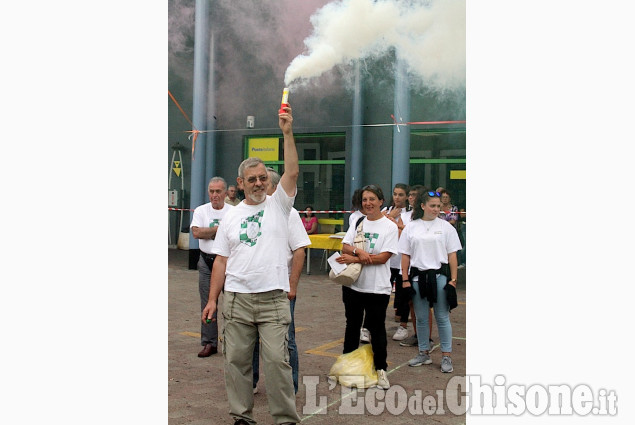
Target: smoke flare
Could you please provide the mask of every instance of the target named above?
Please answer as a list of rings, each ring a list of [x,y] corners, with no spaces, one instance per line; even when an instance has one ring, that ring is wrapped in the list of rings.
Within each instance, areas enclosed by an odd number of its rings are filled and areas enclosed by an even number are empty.
[[[292,82],[305,81],[323,74],[338,65],[346,64],[358,59],[378,57],[387,53],[390,48],[395,48],[399,56],[408,63],[408,71],[420,77],[427,85],[448,88],[465,86],[465,0],[419,1],[387,0],[343,0],[325,5],[310,18],[314,31],[304,42],[308,53],[293,58],[285,73],[285,84],[289,86]]]

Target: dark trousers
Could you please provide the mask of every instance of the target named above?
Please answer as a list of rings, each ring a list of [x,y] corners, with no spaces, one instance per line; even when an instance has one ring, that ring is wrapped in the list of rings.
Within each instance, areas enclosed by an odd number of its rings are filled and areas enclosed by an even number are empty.
[[[396,310],[396,314],[400,319],[400,323],[408,323],[410,313],[410,309],[409,304],[410,298],[407,297],[403,290],[403,276],[399,273],[401,269],[391,268],[391,282],[395,282],[395,288],[394,307]]]
[[[342,297],[345,308],[346,324],[344,347],[343,353],[345,354],[353,351],[359,347],[359,333],[363,322],[370,333],[375,367],[376,370],[387,370],[387,365],[386,361],[387,355],[387,339],[385,326],[386,310],[389,303],[390,295],[358,292],[348,287],[342,286]]]
[[[199,289],[201,312],[202,313],[208,301],[210,288],[210,284],[211,270],[201,255],[197,264],[199,275]],[[217,320],[215,320],[208,324],[201,321],[201,345],[212,344],[212,346],[217,347],[218,341],[218,324]],[[213,314],[213,319],[217,318],[217,310]]]

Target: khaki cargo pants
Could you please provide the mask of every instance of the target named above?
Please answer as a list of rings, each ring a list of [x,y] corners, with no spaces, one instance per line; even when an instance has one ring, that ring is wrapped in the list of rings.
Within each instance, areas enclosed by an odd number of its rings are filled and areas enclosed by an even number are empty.
[[[266,388],[269,410],[276,424],[301,422],[296,410],[294,388],[288,350],[288,328],[291,321],[289,302],[286,292],[281,289],[260,293],[245,293],[225,292],[222,313],[224,318],[223,347],[226,389],[230,408],[230,415],[235,419],[243,419],[251,423],[255,423],[252,412],[254,405],[252,363],[254,347],[259,335],[261,343],[260,353],[263,361]]]

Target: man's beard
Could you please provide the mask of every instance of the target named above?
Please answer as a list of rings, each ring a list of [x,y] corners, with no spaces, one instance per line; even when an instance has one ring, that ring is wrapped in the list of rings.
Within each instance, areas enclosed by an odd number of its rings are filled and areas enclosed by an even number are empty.
[[[251,201],[258,204],[263,202],[266,198],[267,195],[265,190],[262,191],[257,193],[251,193],[247,195]]]

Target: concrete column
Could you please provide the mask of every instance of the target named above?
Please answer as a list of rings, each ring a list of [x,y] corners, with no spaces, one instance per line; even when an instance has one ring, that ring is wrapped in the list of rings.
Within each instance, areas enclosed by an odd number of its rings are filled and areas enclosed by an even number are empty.
[[[215,87],[214,68],[215,54],[214,35],[212,31],[210,35],[208,84],[208,88],[206,122],[206,128],[209,132],[206,135],[206,146],[205,150],[206,154],[205,161],[205,185],[212,178],[216,176],[216,134],[214,131],[216,127],[215,112]]]
[[[393,130],[393,147],[392,170],[392,185],[389,193],[392,193],[392,189],[396,183],[402,183],[409,184],[409,166],[410,144],[410,126],[395,126]],[[395,75],[394,110],[394,117],[398,123],[405,123],[410,121],[410,94],[409,81],[407,73],[406,63],[397,52]]]
[[[363,98],[360,65],[358,61],[355,65],[355,80],[352,117],[351,144],[350,154],[346,155],[346,159],[350,164],[350,175],[348,192],[345,191],[345,201],[346,209],[350,208],[350,200],[354,191],[362,187],[362,168],[363,128]]]
[[[193,78],[193,125],[198,130],[204,130],[207,126],[207,103],[209,60],[209,0],[196,0],[195,9],[194,69]],[[205,202],[206,188],[205,176],[206,144],[206,132],[198,135],[196,142],[192,165],[190,203],[190,209],[194,209]],[[198,241],[190,232],[189,239],[190,258],[189,269],[196,269],[196,262],[198,258]],[[190,223],[192,219],[193,212],[190,212]]]

